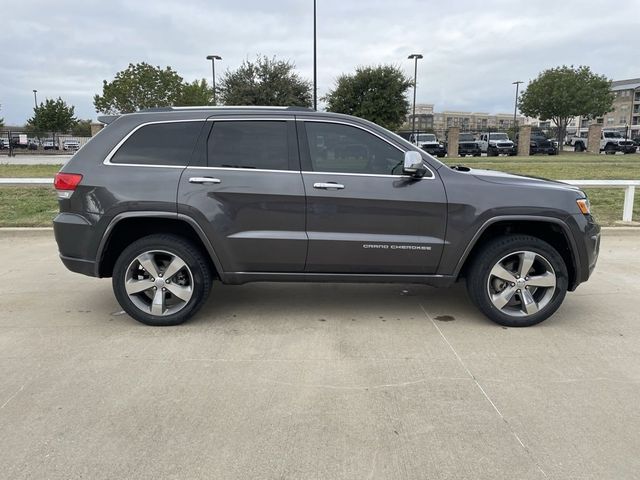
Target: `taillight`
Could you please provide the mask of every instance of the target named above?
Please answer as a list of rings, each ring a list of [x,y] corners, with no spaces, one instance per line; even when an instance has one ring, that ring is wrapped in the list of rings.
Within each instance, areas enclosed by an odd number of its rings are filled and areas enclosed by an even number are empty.
[[[58,198],[63,199],[70,198],[73,192],[80,183],[83,178],[81,174],[63,173],[61,172],[56,174],[54,181],[54,186],[58,194]]]

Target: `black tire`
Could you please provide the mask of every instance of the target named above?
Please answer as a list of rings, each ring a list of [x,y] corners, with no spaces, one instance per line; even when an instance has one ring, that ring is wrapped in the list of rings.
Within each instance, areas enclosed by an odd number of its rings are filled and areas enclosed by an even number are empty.
[[[206,258],[202,252],[190,242],[179,236],[167,234],[154,234],[140,239],[125,248],[116,261],[113,272],[112,282],[113,290],[117,300],[125,312],[141,323],[152,326],[170,326],[182,324],[194,315],[204,304],[210,292],[212,281],[212,273]],[[125,287],[125,278],[128,267],[139,255],[150,251],[163,251],[168,252],[182,259],[192,274],[192,292],[191,297],[184,307],[175,313],[163,316],[151,314],[143,311],[134,304],[127,293]]]
[[[526,235],[516,235],[499,237],[487,243],[474,256],[467,275],[467,287],[469,295],[472,301],[484,315],[496,323],[510,327],[523,327],[535,325],[550,317],[561,305],[565,297],[568,286],[568,275],[565,263],[560,254],[549,244],[538,238]],[[524,250],[530,251],[540,255],[549,262],[556,274],[556,284],[550,301],[542,308],[534,314],[519,317],[510,315],[500,310],[492,303],[488,289],[489,275],[492,268],[503,258],[511,253],[518,252]]]
[[[487,150],[487,156],[498,156],[497,150],[496,152],[495,150],[490,147],[488,147]]]

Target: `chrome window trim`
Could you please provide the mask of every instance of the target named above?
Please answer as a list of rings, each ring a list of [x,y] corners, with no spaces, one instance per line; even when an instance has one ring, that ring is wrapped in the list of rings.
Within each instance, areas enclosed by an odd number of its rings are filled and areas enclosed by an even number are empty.
[[[206,170],[229,171],[257,172],[270,173],[280,173],[295,174],[300,175],[300,170],[284,170],[262,169],[257,169],[237,167],[218,167],[192,166],[188,166],[187,169],[190,170]]]
[[[301,171],[300,173],[304,174],[313,175],[332,175],[355,176],[369,177],[390,178],[411,178],[417,180],[428,179],[432,179],[432,177],[415,177],[411,175],[401,174],[403,175],[377,174],[371,174],[349,173],[338,172],[310,171]]]
[[[296,121],[322,123],[331,123],[344,125],[360,129],[377,137],[391,146],[404,154],[410,150],[404,150],[379,134],[368,128],[354,123],[331,119],[300,118],[296,118]],[[327,172],[315,172],[305,171],[301,173],[314,174],[312,173],[324,174],[360,176],[379,177],[393,177],[391,178],[405,177],[418,178],[428,180],[435,179],[435,175],[423,159],[423,165],[430,174],[430,176],[417,177],[413,177],[409,175],[394,175],[374,174]]]
[[[116,153],[125,142],[136,132],[143,127],[156,124],[176,123],[197,122],[205,122],[207,118],[200,118],[196,119],[163,120],[141,123],[134,128],[117,143],[108,154],[103,162],[104,165],[115,166],[130,166],[139,167],[184,169],[186,165],[170,165],[148,164],[122,163],[112,163],[111,160]]]

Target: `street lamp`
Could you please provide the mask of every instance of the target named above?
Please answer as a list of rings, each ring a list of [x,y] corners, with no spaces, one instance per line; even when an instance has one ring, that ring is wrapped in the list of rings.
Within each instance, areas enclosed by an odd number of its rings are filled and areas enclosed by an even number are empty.
[[[35,89],[33,90],[34,98],[34,103],[36,109],[37,107],[37,90]]]
[[[316,22],[317,2],[318,1],[314,0],[313,25],[313,81],[313,106],[314,110],[317,110],[317,35]]]
[[[205,58],[208,60],[211,60],[212,64],[212,78],[213,84],[212,82],[213,90],[213,104],[215,107],[216,103],[216,99],[215,74],[215,61],[218,60],[222,60],[222,57],[218,55],[209,55]]]
[[[512,82],[512,84],[516,85],[515,97],[514,112],[513,123],[514,129],[516,128],[517,124],[516,120],[517,116],[517,108],[518,94],[519,84],[525,83],[522,81],[514,81],[516,82]]]
[[[413,102],[412,125],[412,133],[415,134],[415,116],[416,96],[417,74],[417,63],[418,59],[422,59],[424,55],[420,54],[412,54],[408,56],[408,59],[414,59],[414,79]]]

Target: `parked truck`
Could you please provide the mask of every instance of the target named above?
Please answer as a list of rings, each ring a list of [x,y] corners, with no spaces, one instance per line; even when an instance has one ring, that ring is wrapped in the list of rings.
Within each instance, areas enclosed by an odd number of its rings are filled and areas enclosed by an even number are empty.
[[[599,151],[608,154],[614,154],[617,152],[621,152],[625,154],[635,153],[636,149],[637,148],[632,140],[625,137],[619,132],[615,130],[603,130],[601,133]],[[588,149],[588,138],[579,136],[573,137],[572,141],[575,152],[582,152]]]
[[[516,155],[516,150],[512,141],[511,141],[506,133],[498,132],[494,132],[490,133],[481,133],[479,143],[482,152],[487,154],[487,156],[497,156],[501,154],[512,156]]]

